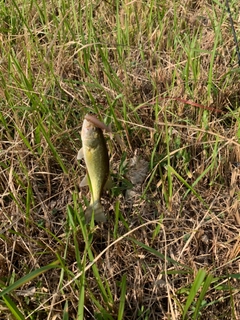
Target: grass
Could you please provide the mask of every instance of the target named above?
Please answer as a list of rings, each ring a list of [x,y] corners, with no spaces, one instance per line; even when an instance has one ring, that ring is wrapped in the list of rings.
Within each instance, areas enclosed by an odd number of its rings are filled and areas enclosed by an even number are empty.
[[[13,0],[7,4],[0,0],[0,47],[0,148],[0,319],[7,319],[194,319],[240,319],[239,258],[239,197],[240,128],[239,89],[239,67],[227,10],[222,3],[203,1],[188,2],[151,0],[126,2],[90,1],[23,1]],[[111,124],[126,146],[119,146],[114,138],[106,137],[110,154],[114,184],[111,193],[102,197],[108,220],[105,225],[85,224],[83,211],[89,200],[88,190],[79,190],[79,182],[83,178],[85,169],[75,158],[81,146],[80,132],[84,114],[94,111],[105,124]],[[136,176],[141,175],[141,158],[148,162],[148,171],[142,183],[135,185],[129,181],[130,162],[137,158],[137,168],[133,166]],[[238,40],[238,2],[234,0],[229,4]],[[130,187],[135,200],[128,200],[125,193]]]

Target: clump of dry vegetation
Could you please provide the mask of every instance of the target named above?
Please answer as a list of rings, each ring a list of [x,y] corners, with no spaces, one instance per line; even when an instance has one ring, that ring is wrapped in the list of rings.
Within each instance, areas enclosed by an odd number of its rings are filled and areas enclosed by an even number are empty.
[[[0,43],[1,47],[0,68],[0,173],[0,319],[236,319],[240,319],[239,255],[240,143],[239,97],[240,85],[235,45],[225,6],[215,1],[155,1],[53,1],[31,2],[14,0],[7,4],[0,0]],[[84,115],[92,111],[108,124],[110,123],[125,142],[127,148],[123,149],[107,136],[114,184],[112,191],[104,196],[103,202],[109,223],[101,225],[86,225],[84,221],[84,209],[87,204],[88,189],[79,190],[79,183],[85,172],[75,158],[81,145],[80,130]],[[239,3],[232,0],[231,7],[236,33],[239,37],[238,15]],[[129,177],[129,162],[134,176],[144,173],[140,182]],[[148,162],[147,173],[143,166]]]

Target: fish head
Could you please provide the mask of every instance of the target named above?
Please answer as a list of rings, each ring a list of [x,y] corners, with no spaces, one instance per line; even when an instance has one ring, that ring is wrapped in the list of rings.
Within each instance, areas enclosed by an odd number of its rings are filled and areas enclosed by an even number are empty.
[[[91,122],[85,119],[84,119],[82,127],[81,135],[82,141],[84,145],[90,148],[96,148],[99,142],[99,139],[101,139],[103,134],[101,129],[97,127]]]

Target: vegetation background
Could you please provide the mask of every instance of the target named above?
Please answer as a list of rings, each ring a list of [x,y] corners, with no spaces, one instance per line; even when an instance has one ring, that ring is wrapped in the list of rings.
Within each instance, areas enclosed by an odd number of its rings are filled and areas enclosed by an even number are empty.
[[[223,1],[196,0],[168,1],[162,0],[134,1],[68,0],[0,0],[0,200],[0,319],[219,319],[240,319],[239,253],[240,117],[239,99],[240,95],[239,67],[228,13]],[[86,226],[84,222],[84,210],[89,198],[89,190],[79,190],[79,182],[85,173],[84,165],[76,161],[76,154],[81,146],[80,131],[84,115],[90,112],[96,113],[105,124],[110,124],[125,143],[125,149],[106,136],[110,153],[114,188],[103,200],[108,220],[107,224]],[[239,15],[239,1],[231,0],[230,7],[237,36],[240,40]],[[143,172],[147,161],[147,173],[138,184],[129,176],[130,166],[136,177]],[[130,197],[126,198],[126,191],[131,188]]]

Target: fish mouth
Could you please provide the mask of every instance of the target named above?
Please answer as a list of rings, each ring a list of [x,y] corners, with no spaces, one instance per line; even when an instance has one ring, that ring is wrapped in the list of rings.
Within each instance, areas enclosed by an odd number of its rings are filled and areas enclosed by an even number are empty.
[[[111,132],[111,131],[110,127],[106,126],[105,123],[104,123],[97,118],[94,114],[86,114],[85,119],[87,121],[92,123],[90,124],[92,124],[96,127],[106,131],[107,132]]]
[[[81,133],[83,137],[87,139],[96,138],[97,134],[98,131],[99,133],[99,129],[95,127],[92,123],[86,120],[85,119],[82,127],[82,131]]]
[[[93,123],[85,119],[83,123],[82,129],[83,131],[86,130],[92,130],[96,129],[96,128]]]

